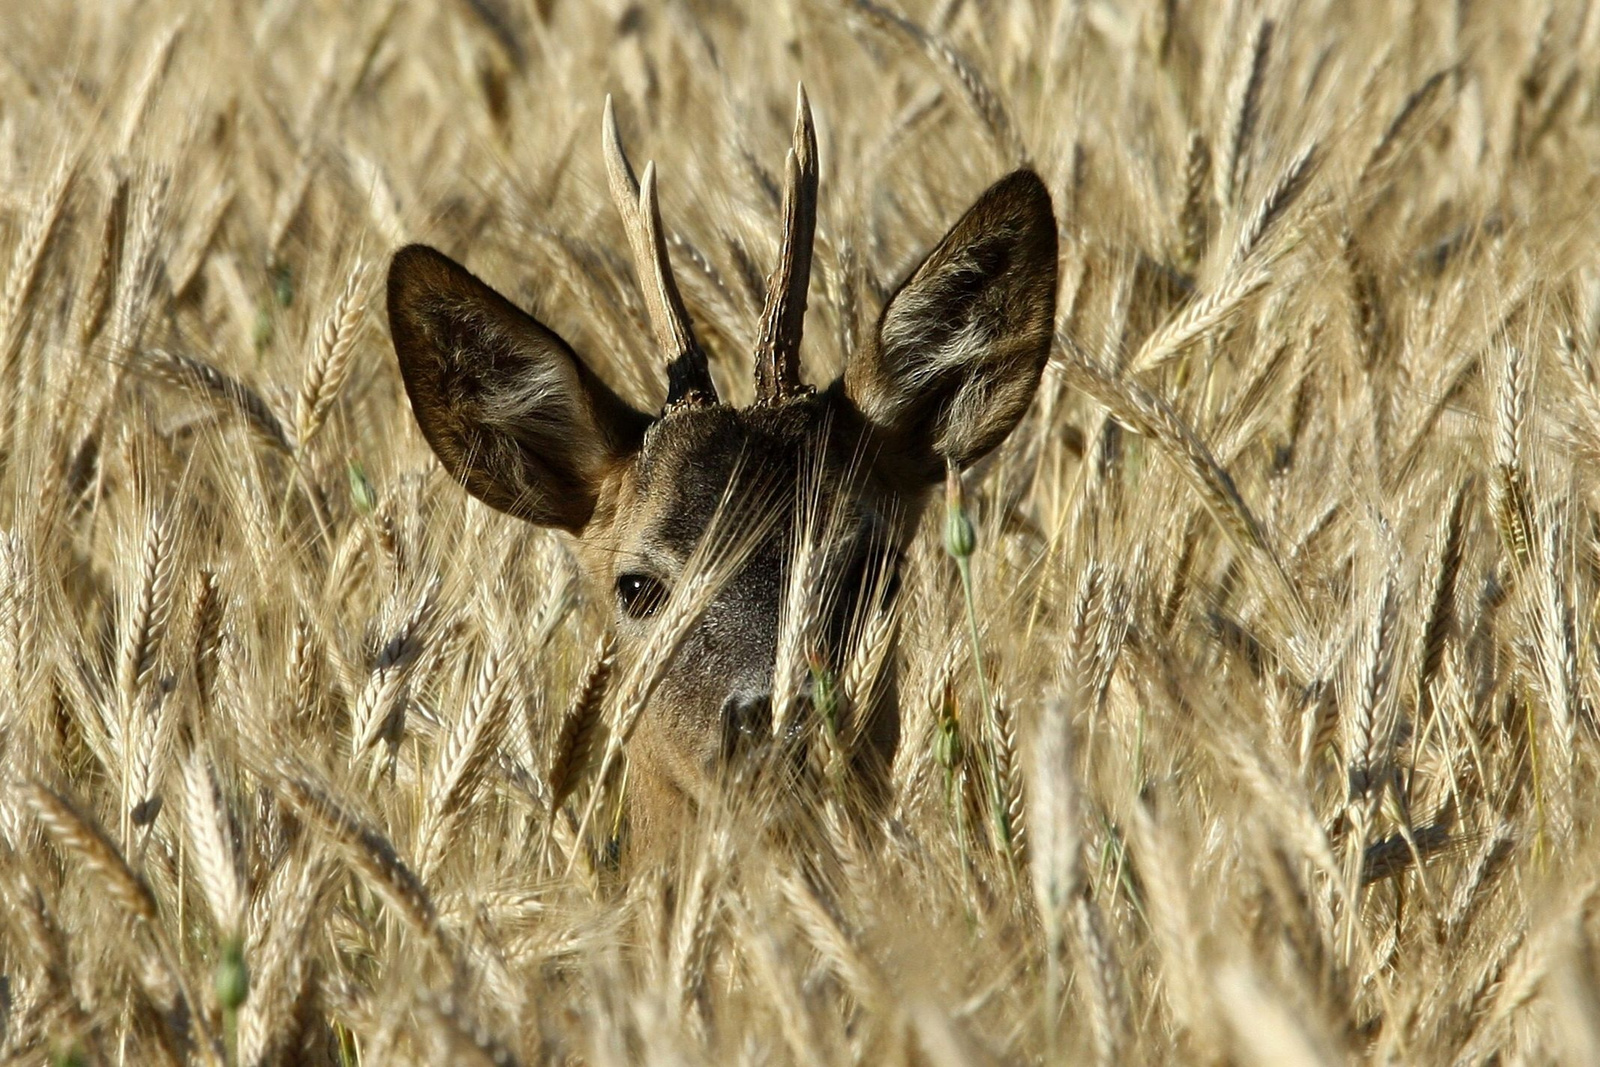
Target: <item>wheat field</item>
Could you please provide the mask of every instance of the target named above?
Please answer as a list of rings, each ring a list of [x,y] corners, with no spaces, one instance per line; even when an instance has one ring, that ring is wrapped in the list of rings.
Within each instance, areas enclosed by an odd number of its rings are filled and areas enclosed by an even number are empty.
[[[1600,590],[1600,12],[1580,0],[1128,0],[750,1],[67,0],[7,5],[0,47],[0,1061],[21,1064],[1600,1063],[1597,594]],[[756,783],[707,808],[669,862],[630,863],[618,773],[598,774],[617,716],[599,605],[561,539],[472,502],[440,469],[411,419],[387,333],[382,283],[392,249],[433,242],[557,328],[637,405],[658,407],[665,387],[600,159],[600,112],[609,93],[635,158],[657,160],[672,258],[724,396],[749,397],[751,343],[778,237],[778,180],[798,81],[818,115],[822,188],[805,360],[810,381],[830,380],[903,275],[989,181],[1026,163],[1050,186],[1063,241],[1056,345],[1039,394],[1018,432],[966,477],[961,505],[976,522],[971,627],[936,500],[910,562],[898,623],[902,728],[889,810],[866,825],[843,814],[843,783],[802,800]]]

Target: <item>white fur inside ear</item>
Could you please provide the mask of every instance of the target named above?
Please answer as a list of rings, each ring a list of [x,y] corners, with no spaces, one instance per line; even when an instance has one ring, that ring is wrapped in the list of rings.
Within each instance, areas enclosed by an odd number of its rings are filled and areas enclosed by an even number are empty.
[[[573,417],[581,389],[576,373],[565,358],[555,353],[525,353],[519,361],[519,373],[496,382],[486,383],[480,401],[482,416],[488,422],[507,427],[534,421],[565,422]]]
[[[482,382],[477,404],[482,421],[524,440],[558,441],[578,469],[591,469],[604,460],[604,445],[573,360],[557,347],[498,335],[491,340],[506,356],[498,365],[514,367],[516,371]]]
[[[906,462],[914,478],[928,477],[949,462],[968,464],[997,446],[1017,423],[1035,391],[1049,349],[1057,278],[1055,233],[1047,195],[1036,176],[1019,173],[992,185],[895,293],[882,313],[874,341],[845,365],[844,389],[861,413],[875,425],[894,463]]]
[[[883,370],[889,379],[873,398],[869,417],[891,422],[932,387],[959,374],[979,374],[1006,326],[989,287],[996,279],[988,276],[972,247],[961,248],[938,264],[930,262],[894,298],[882,318],[879,337]],[[1014,236],[1007,231],[989,235],[989,240],[1005,241]],[[966,299],[957,297],[966,290]]]

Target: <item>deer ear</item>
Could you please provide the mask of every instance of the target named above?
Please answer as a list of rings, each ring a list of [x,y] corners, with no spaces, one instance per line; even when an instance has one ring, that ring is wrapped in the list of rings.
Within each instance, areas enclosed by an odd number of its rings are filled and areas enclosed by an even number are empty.
[[[394,254],[388,277],[387,300],[391,333],[407,394],[421,432],[448,472],[474,496],[505,513],[539,524],[579,532],[592,517],[602,479],[617,460],[637,449],[649,418],[626,404],[596,376],[558,335],[519,309],[450,258],[427,246],[411,245]]]
[[[847,363],[843,391],[873,427],[882,447],[881,457],[907,478],[934,480],[941,476],[946,460],[963,467],[991,451],[1013,430],[1035,393],[1053,338],[1057,280],[1057,233],[1049,193],[1035,172],[1019,169],[987,189],[893,295],[880,316],[875,337]]]

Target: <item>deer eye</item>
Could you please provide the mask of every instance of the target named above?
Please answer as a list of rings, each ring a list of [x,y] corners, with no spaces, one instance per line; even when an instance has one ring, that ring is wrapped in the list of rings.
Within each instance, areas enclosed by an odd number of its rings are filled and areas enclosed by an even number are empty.
[[[636,573],[626,573],[619,576],[616,583],[617,598],[624,611],[632,618],[646,618],[654,614],[667,599],[667,590],[661,582],[652,576]]]

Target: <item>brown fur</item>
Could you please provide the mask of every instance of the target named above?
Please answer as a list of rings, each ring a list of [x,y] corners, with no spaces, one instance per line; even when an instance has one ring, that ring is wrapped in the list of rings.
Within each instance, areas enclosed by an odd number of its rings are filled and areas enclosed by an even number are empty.
[[[826,657],[839,668],[864,588],[880,588],[914,532],[927,492],[948,463],[965,466],[992,450],[1016,425],[1037,387],[1052,337],[1056,290],[1056,227],[1048,193],[1033,173],[1020,170],[990,187],[888,301],[873,335],[832,386],[737,409],[716,403],[675,405],[653,420],[623,403],[559,337],[440,253],[413,245],[396,253],[389,277],[389,314],[396,351],[417,421],[444,466],[468,491],[501,511],[573,533],[592,596],[610,605],[623,664],[640,656],[654,620],[631,617],[619,599],[619,581],[642,575],[669,589],[682,580],[697,546],[725,507],[766,519],[741,562],[692,623],[630,744],[629,790],[635,837],[666,838],[664,828],[696,805],[744,734],[763,730],[770,711],[785,585],[802,513],[827,518],[819,623]],[[853,770],[868,796],[877,795],[900,734],[892,677],[863,716]]]

